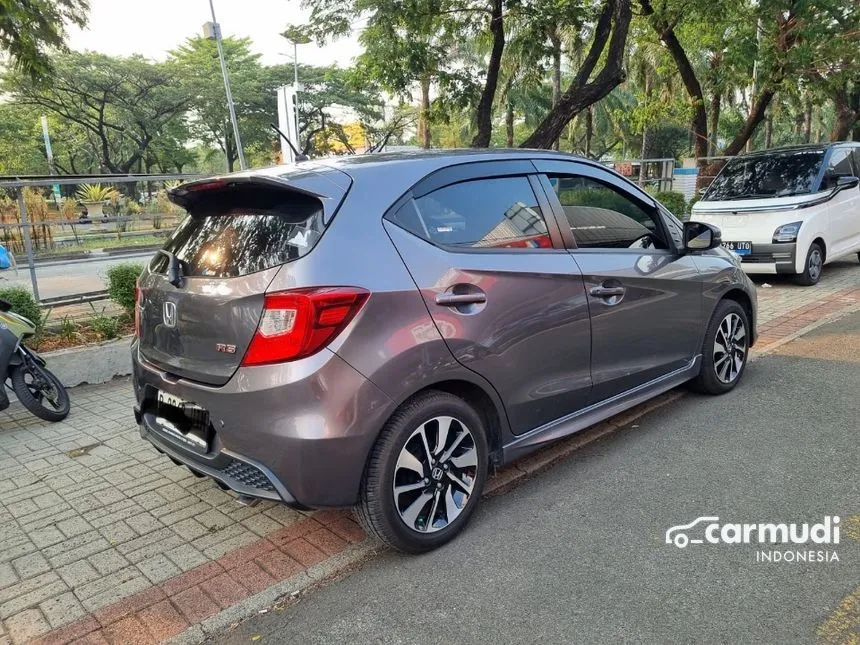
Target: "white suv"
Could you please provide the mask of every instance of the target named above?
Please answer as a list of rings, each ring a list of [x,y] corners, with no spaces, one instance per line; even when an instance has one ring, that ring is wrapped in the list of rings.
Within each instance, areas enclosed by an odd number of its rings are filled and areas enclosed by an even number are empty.
[[[722,232],[723,245],[738,255],[747,274],[792,274],[800,285],[813,285],[819,281],[824,264],[860,252],[860,142],[842,142],[826,145],[812,145],[769,150],[733,158],[727,163],[692,211],[691,219],[718,226]]]

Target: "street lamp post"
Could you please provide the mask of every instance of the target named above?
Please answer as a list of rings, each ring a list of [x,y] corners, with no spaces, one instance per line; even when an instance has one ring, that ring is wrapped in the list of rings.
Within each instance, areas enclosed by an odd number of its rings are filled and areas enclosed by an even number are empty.
[[[298,66],[297,49],[299,44],[306,44],[312,41],[305,32],[303,28],[293,25],[288,25],[286,30],[281,34],[287,41],[293,45],[294,79],[293,85],[295,93],[295,113],[294,118],[296,137],[298,140],[299,126],[300,90],[298,75]]]
[[[214,38],[218,52],[229,112],[231,120],[240,168],[244,171],[247,167],[237,121],[235,110],[222,43],[222,38],[220,26],[216,19],[213,0],[209,0],[210,8],[213,22],[204,24],[204,35],[208,38]]]
[[[290,38],[285,35],[286,39],[293,44],[294,77],[294,81],[293,85],[295,92],[295,117],[294,117],[297,134],[299,131],[299,109],[300,103],[299,96],[298,66],[297,51],[297,47],[299,43],[299,38]]]

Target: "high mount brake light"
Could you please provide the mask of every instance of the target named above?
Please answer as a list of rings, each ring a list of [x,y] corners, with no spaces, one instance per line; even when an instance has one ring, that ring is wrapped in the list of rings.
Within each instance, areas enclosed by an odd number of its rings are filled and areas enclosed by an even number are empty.
[[[337,337],[361,309],[370,294],[367,290],[350,287],[325,287],[293,290],[267,294],[259,325],[243,359],[242,365],[250,366],[284,362],[306,357],[316,353]]]

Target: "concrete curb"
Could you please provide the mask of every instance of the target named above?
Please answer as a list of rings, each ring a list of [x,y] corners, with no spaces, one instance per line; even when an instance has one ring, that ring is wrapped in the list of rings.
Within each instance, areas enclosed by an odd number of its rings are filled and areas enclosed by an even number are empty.
[[[349,571],[374,555],[381,549],[381,545],[372,539],[368,539],[363,542],[353,546],[288,579],[277,583],[204,620],[165,642],[174,645],[196,645],[213,636],[223,632],[235,624],[248,619],[264,610],[268,609],[283,599],[288,600],[296,597],[303,592],[307,592]]]
[[[771,352],[822,326],[829,324],[846,316],[860,311],[860,304],[858,304],[838,310],[823,317],[819,320],[801,329],[765,346],[760,349],[754,349],[749,360],[754,360]]]
[[[56,375],[67,388],[85,384],[98,384],[107,382],[116,377],[131,375],[131,362],[130,345],[132,336],[126,336],[115,340],[93,345],[59,350],[42,354],[50,371]]]

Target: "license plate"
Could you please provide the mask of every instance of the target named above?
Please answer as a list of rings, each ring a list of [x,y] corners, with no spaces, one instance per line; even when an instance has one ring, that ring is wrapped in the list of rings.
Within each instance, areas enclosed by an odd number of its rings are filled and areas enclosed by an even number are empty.
[[[752,254],[752,243],[747,241],[742,242],[723,242],[722,247],[740,256]]]
[[[192,406],[194,405],[172,394],[159,390],[157,394],[157,399],[158,403],[163,404],[182,409],[187,406]]]

